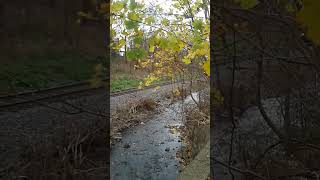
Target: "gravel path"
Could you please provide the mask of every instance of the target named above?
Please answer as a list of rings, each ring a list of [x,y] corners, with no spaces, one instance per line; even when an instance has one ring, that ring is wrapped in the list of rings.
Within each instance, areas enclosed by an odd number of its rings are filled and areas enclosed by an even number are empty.
[[[46,103],[50,108],[40,105],[33,105],[29,107],[25,107],[20,109],[1,111],[0,114],[0,140],[1,144],[0,149],[0,167],[7,167],[11,165],[15,168],[21,160],[21,155],[30,152],[30,148],[39,148],[47,145],[50,147],[51,143],[56,143],[60,146],[64,140],[64,135],[80,129],[92,129],[98,125],[101,127],[106,127],[106,119],[98,116],[87,113],[77,113],[78,109],[73,108],[65,104],[58,102],[53,103]],[[93,112],[106,112],[107,102],[107,97],[105,92],[101,92],[101,93],[86,97],[70,100],[67,102]],[[99,164],[106,163],[107,148],[101,142],[92,152],[95,155],[89,158]],[[71,114],[64,113],[60,111],[69,111]],[[11,169],[15,173],[17,173],[15,169]],[[96,177],[92,179],[100,179]],[[28,156],[24,158],[31,158]]]
[[[112,97],[110,99],[110,109],[111,113],[118,108],[121,107],[131,101],[132,101],[148,97],[154,98],[156,101],[160,101],[163,96],[171,90],[172,90],[178,87],[179,84],[177,83],[175,84],[173,84],[162,86],[158,89],[156,90],[155,88],[147,89],[140,91],[124,95]]]

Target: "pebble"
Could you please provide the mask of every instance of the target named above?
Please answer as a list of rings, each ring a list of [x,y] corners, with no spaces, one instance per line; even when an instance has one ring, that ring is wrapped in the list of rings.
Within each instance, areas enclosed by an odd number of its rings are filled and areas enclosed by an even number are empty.
[[[126,148],[130,148],[130,145],[128,144],[126,144],[122,147]]]
[[[168,146],[165,150],[165,151],[169,151],[170,149]]]

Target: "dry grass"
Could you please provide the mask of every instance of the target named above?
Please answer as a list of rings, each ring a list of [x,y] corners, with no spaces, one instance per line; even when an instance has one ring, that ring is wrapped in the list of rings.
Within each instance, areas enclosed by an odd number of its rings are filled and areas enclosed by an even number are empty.
[[[144,118],[150,115],[156,111],[158,107],[158,104],[154,99],[150,98],[142,98],[142,99],[130,102],[127,105],[116,110],[116,112],[112,113],[111,118],[111,138],[114,138],[115,135],[121,131],[125,129],[133,126],[139,123],[144,120],[146,119]]]
[[[43,136],[38,142],[35,138],[30,137],[28,142],[25,143],[19,147],[22,151],[19,153],[19,157],[13,163],[6,172],[1,172],[1,177],[7,179],[13,178],[14,179],[50,180],[80,180],[84,179],[92,180],[105,179],[107,176],[106,156],[107,150],[105,149],[101,153],[101,149],[106,148],[106,135],[105,137],[106,128],[103,124],[90,126],[85,126],[71,122],[67,122],[55,130],[56,134],[53,134],[48,137]]]
[[[185,145],[178,153],[177,156],[181,159],[184,166],[188,165],[195,157],[207,143],[209,140],[210,135],[209,130],[210,130],[209,121],[209,117],[198,109],[196,108],[192,108],[187,110],[186,115],[186,121],[184,125],[181,130],[181,135]]]
[[[163,99],[171,101],[170,102],[170,104],[174,103],[180,100],[180,101],[184,99],[188,96],[189,91],[189,87],[183,87],[179,86],[177,87],[170,89],[172,90],[167,91],[162,94]]]
[[[184,142],[186,145],[177,155],[183,160],[183,165],[189,164],[207,143],[210,137],[210,120],[209,116],[210,108],[210,102],[208,97],[206,97],[210,95],[204,91],[203,93],[200,93],[200,100],[196,106],[193,105],[185,107],[184,115],[186,116],[185,120],[184,125],[181,132]]]
[[[126,62],[123,60],[119,59],[115,59],[111,64],[110,67],[111,73],[110,71],[111,79],[112,80],[117,80],[121,79],[125,77],[129,77],[133,79],[142,79],[147,73],[141,70],[136,69],[134,68],[135,62],[130,62],[132,61]]]

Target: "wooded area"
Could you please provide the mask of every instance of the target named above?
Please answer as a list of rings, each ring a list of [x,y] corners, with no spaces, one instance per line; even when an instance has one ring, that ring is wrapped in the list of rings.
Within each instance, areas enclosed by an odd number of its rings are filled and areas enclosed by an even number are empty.
[[[230,137],[226,138],[218,137],[212,139],[211,144],[214,150],[218,147],[217,141],[224,141],[229,144],[223,159],[217,154],[211,156],[212,164],[218,164],[225,167],[229,171],[231,179],[292,179],[296,178],[305,179],[314,179],[318,178],[319,162],[319,127],[318,118],[320,110],[319,105],[319,29],[314,20],[318,14],[316,9],[320,5],[315,1],[239,1],[241,7],[235,6],[233,1],[217,1],[213,2],[211,13],[213,13],[211,40],[213,46],[212,51],[213,84],[221,91],[225,101],[222,109],[211,107],[216,116],[216,128],[223,127],[220,119],[227,115],[230,125],[228,132]],[[219,177],[218,165],[212,167],[212,173]]]
[[[320,177],[320,103],[319,99],[320,43],[320,30],[319,19],[320,0],[114,0],[110,2],[102,0],[36,0],[28,2],[19,0],[0,0],[0,109],[0,141],[0,179],[93,179],[177,179],[196,179],[195,174],[215,180],[249,180],[316,179]]]

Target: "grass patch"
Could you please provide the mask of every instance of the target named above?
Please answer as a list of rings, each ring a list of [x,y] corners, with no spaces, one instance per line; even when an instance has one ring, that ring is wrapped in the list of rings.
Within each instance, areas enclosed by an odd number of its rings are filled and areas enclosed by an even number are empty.
[[[24,91],[41,89],[90,79],[94,77],[96,73],[96,65],[101,64],[105,67],[106,59],[104,58],[99,58],[93,55],[89,55],[82,53],[69,51],[55,50],[48,50],[50,51],[38,52],[29,52],[31,51],[20,53],[8,52],[5,54],[0,54],[0,58],[3,60],[0,67],[0,95],[5,95],[9,93],[23,92]],[[142,70],[133,69],[135,62],[126,62],[115,56],[111,58],[111,91],[113,92],[138,87],[140,82],[148,74]],[[165,80],[159,80],[154,83],[162,82]]]
[[[51,53],[37,54],[30,54],[26,56],[8,56],[4,57],[0,67],[0,93],[14,92],[18,92],[26,90],[31,90],[50,87],[61,84],[80,81],[90,79],[95,72],[95,66],[98,64],[103,62],[103,60],[93,57],[67,52],[49,52]]]
[[[111,92],[119,91],[128,89],[132,88],[136,88],[138,87],[140,82],[144,80],[140,79],[139,79],[132,77],[125,76],[118,79],[116,79],[111,81]],[[169,81],[168,79],[164,78],[156,80],[152,83],[150,84],[154,85],[152,84],[163,83]]]
[[[134,88],[138,87],[141,80],[137,79],[132,79],[125,77],[126,78],[122,78],[114,80],[111,83],[111,91],[113,92],[127,89]]]

